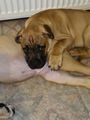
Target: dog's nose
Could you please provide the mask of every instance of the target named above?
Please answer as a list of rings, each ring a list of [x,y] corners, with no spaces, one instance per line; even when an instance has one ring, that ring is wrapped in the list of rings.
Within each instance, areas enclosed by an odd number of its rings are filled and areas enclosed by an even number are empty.
[[[35,58],[31,60],[28,59],[27,61],[26,59],[27,63],[31,69],[39,69],[43,67],[45,65],[46,61],[46,57],[41,58],[43,59]]]
[[[42,60],[38,59],[35,59],[33,60],[31,65],[32,69],[38,69],[43,67],[44,66],[44,62]]]

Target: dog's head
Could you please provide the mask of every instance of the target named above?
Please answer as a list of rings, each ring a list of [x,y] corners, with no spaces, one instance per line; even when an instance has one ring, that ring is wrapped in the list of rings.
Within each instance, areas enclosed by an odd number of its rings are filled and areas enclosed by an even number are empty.
[[[25,54],[25,57],[28,64],[30,68],[35,69],[41,68],[45,65],[47,58],[47,53],[49,44],[49,40],[52,39],[54,39],[54,36],[52,32],[50,27],[48,25],[44,24],[45,25],[41,25],[33,24],[35,25],[29,24],[27,27],[22,29],[17,35],[15,40],[16,42],[21,44],[22,47]]]

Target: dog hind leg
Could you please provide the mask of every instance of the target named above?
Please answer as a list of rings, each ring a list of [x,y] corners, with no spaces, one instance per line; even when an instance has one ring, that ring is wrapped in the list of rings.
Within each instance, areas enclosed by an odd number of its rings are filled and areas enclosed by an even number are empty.
[[[72,55],[71,56],[75,57],[86,58],[90,58],[90,49],[88,49],[84,47],[76,47],[72,49],[68,52]]]
[[[66,51],[63,53],[63,60],[62,64],[61,69],[66,71],[75,72],[81,73],[86,75],[90,75],[90,67],[86,66],[83,64],[82,64],[76,60]]]

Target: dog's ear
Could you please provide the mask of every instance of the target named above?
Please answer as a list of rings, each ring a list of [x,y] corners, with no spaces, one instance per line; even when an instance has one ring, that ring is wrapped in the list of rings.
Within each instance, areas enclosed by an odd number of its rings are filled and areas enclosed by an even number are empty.
[[[21,36],[19,35],[18,34],[15,38],[15,42],[19,44],[20,44],[20,42]]]
[[[22,38],[22,35],[23,29],[21,29],[17,34],[15,38],[15,42],[17,43],[21,43],[20,42]]]
[[[43,36],[51,39],[54,39],[54,35],[50,27],[46,24],[43,25],[43,26],[46,32],[43,33]]]

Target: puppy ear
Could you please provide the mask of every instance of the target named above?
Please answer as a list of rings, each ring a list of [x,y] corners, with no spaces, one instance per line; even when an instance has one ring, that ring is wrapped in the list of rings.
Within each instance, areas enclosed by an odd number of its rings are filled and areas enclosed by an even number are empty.
[[[17,34],[15,38],[15,42],[17,43],[21,43],[20,42],[22,38],[22,35],[23,29],[21,29]]]
[[[16,36],[15,38],[15,42],[19,44],[20,44],[20,37],[22,36]]]
[[[54,39],[54,35],[50,27],[46,24],[43,25],[43,26],[46,32],[44,33],[43,34],[44,37],[47,37],[51,39]]]

